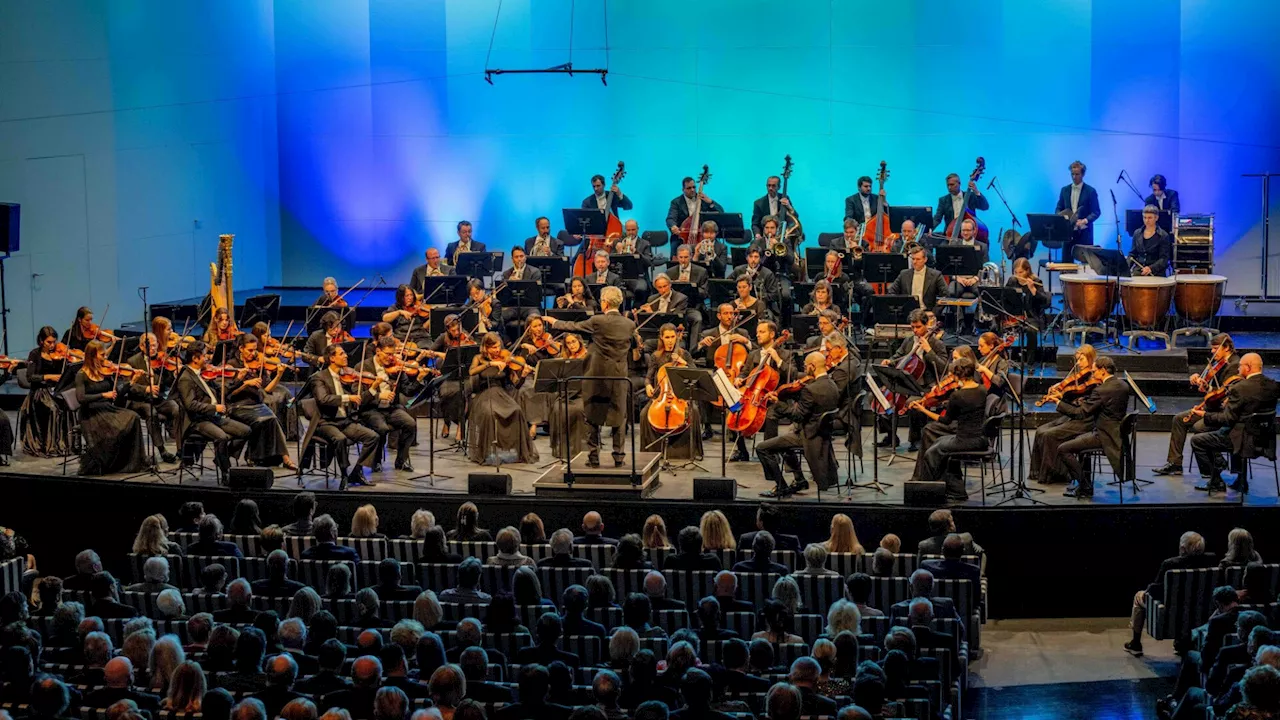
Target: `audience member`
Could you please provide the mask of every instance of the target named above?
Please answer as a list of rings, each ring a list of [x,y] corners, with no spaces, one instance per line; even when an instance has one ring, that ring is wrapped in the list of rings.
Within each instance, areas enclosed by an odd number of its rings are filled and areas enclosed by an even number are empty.
[[[184,554],[180,545],[169,540],[167,534],[168,530],[166,521],[163,515],[151,515],[144,519],[134,540],[132,550],[134,554],[151,557],[156,556],[163,557],[167,555],[180,555]]]
[[[347,710],[351,715],[352,720],[372,720],[376,695],[382,675],[381,663],[377,657],[365,655],[356,659],[352,666],[352,687],[335,691],[324,696],[319,706],[328,707],[338,707]]]
[[[708,596],[699,601],[697,612],[697,616],[699,624],[698,635],[703,642],[727,640],[741,637],[736,631],[721,627],[723,620],[721,605],[716,597]]]
[[[404,649],[398,645],[393,643],[384,646],[379,653],[379,658],[384,671],[383,686],[399,688],[410,700],[431,697],[431,690],[423,681],[410,679],[408,666]]]
[[[1131,611],[1130,628],[1132,632],[1132,640],[1124,644],[1124,650],[1138,657],[1144,654],[1140,636],[1145,629],[1147,609],[1150,600],[1163,600],[1163,586],[1166,573],[1173,569],[1192,569],[1212,567],[1217,563],[1216,557],[1206,552],[1204,538],[1198,533],[1188,531],[1180,537],[1178,555],[1162,561],[1154,580],[1145,590],[1139,591],[1135,594]],[[1175,639],[1175,646],[1185,645],[1186,639]]]
[[[716,555],[702,552],[703,542],[701,531],[697,527],[687,526],[680,531],[677,538],[679,549],[676,554],[666,556],[662,566],[666,570],[703,570],[718,571],[722,569],[721,559]]]
[[[515,662],[520,665],[539,664],[545,666],[556,661],[563,662],[570,667],[577,668],[581,663],[578,655],[560,650],[557,646],[563,631],[563,625],[560,617],[551,611],[540,617],[536,624],[534,635],[535,644],[517,651]]]
[[[654,700],[666,707],[678,707],[678,696],[675,691],[658,683],[658,659],[650,649],[641,649],[634,657],[628,673],[628,681],[624,685],[620,701],[621,707],[628,709],[637,709],[636,716],[639,717],[639,706],[649,700]]]
[[[969,580],[976,584],[980,581],[981,572],[978,566],[963,560],[965,542],[961,535],[954,533],[950,533],[943,542],[942,551],[943,559],[931,559],[921,562],[920,567],[931,572],[936,579],[951,580]]]
[[[522,545],[528,545],[543,544],[547,542],[544,523],[540,517],[535,513],[529,512],[520,519],[519,530]]]
[[[880,617],[884,615],[883,611],[872,607],[867,604],[873,589],[873,582],[870,576],[860,572],[850,573],[846,579],[845,598],[856,605],[861,617]]]
[[[669,549],[671,545],[668,537],[665,521],[660,515],[654,514],[647,517],[642,532],[643,544],[646,549]]]
[[[250,583],[241,577],[230,583],[226,596],[228,605],[226,608],[213,612],[214,622],[233,624],[252,624],[259,613],[250,607],[252,599],[252,589]]]
[[[448,532],[447,536],[449,540],[456,540],[462,542],[486,542],[492,540],[489,530],[478,528],[478,508],[473,502],[465,502],[458,508],[455,529]]]
[[[466,695],[470,698],[482,703],[511,703],[513,699],[512,691],[501,683],[487,681],[490,651],[476,645],[471,645],[460,652],[458,663],[462,670],[466,683]]]
[[[718,601],[722,614],[730,612],[743,612],[754,613],[756,607],[750,602],[736,598],[738,586],[736,574],[729,571],[721,571],[714,576],[713,597]]]
[[[782,533],[781,530],[785,522],[780,510],[777,505],[766,503],[761,503],[757,510],[756,521],[756,531],[745,533],[738,538],[737,545],[744,548],[752,547],[755,534],[760,531],[767,531],[774,535],[776,549],[801,553],[801,545],[798,536]]]
[[[254,500],[245,498],[238,501],[229,524],[229,532],[234,535],[256,535],[261,532],[262,526],[258,505]]]
[[[771,687],[767,693],[765,705],[765,715],[768,720],[799,720],[803,713],[803,696],[799,688],[784,682],[779,682]]]
[[[898,535],[891,533],[887,533],[880,540],[878,547],[883,548],[896,555],[901,552],[901,540]]]
[[[803,639],[792,632],[792,622],[793,616],[784,603],[776,599],[770,599],[766,603],[761,615],[766,629],[757,632],[752,636],[752,640],[762,638],[774,644],[790,644],[803,643]]]
[[[644,584],[644,591],[654,612],[671,611],[687,612],[687,607],[683,601],[667,597],[667,589],[666,578],[661,572],[651,571],[645,575]]]
[[[355,549],[337,544],[338,528],[336,521],[329,514],[322,514],[314,519],[312,530],[316,542],[302,552],[302,558],[312,560],[333,560],[348,561],[358,563],[360,559],[359,555]]]
[[[622,536],[619,540],[613,560],[612,570],[652,570],[654,566],[646,557],[641,537],[633,532]]]
[[[251,583],[251,589],[255,595],[272,598],[285,597],[291,597],[307,586],[303,583],[289,578],[289,572],[291,561],[287,553],[283,550],[274,550],[266,557],[266,569],[267,577]]]
[[[605,527],[601,514],[593,510],[584,515],[582,523],[582,535],[575,537],[573,541],[575,545],[617,545],[618,539],[606,537],[603,534]]]
[[[512,576],[512,593],[517,604],[524,606],[531,606],[544,605],[553,610],[555,605],[551,600],[543,596],[541,581],[533,566],[521,566],[516,569]]]
[[[878,548],[873,552],[871,573],[872,577],[892,577],[896,575],[897,559],[896,554],[884,548]]]
[[[614,629],[608,640],[607,654],[609,667],[619,672],[625,672],[629,670],[630,664],[640,649],[640,638],[636,631],[630,627],[624,625]]]
[[[422,588],[415,584],[408,585],[402,584],[402,570],[400,562],[394,558],[383,558],[378,565],[378,583],[371,587],[382,601],[391,601],[414,600],[423,592]]]
[[[738,562],[732,568],[732,572],[750,572],[785,575],[790,574],[790,567],[773,561],[773,553],[775,549],[775,539],[770,532],[761,530],[755,533],[752,542],[752,555],[749,559]]]
[[[802,657],[797,659],[792,663],[788,679],[792,686],[798,689],[801,696],[802,710],[801,715],[829,716],[834,715],[837,709],[836,704],[833,699],[820,694],[816,687],[821,675],[821,669],[819,663],[811,657]]]
[[[680,710],[670,713],[669,717],[678,720],[734,720],[734,716],[716,710],[712,707],[713,691],[713,683],[710,675],[698,668],[693,668],[686,671],[681,679],[680,690],[685,704]]]
[[[1254,548],[1254,541],[1250,532],[1243,528],[1235,528],[1229,532],[1227,543],[1228,549],[1219,565],[1223,567],[1242,567],[1254,563],[1263,563],[1262,557]]]
[[[310,536],[313,531],[312,525],[317,503],[315,494],[310,491],[304,491],[296,494],[291,501],[291,508],[295,521],[281,528],[285,534],[291,536]]]
[[[204,508],[202,503],[198,501],[190,501],[182,503],[178,511],[178,526],[175,531],[182,533],[194,533],[198,532],[198,525],[205,513]]]
[[[918,542],[917,555],[937,555],[942,554],[943,545],[948,535],[958,533],[952,510],[940,509],[932,512],[928,519],[928,529],[930,537]],[[983,555],[984,551],[981,546],[974,542],[971,533],[959,533],[963,543],[963,550],[962,555]]]
[[[92,588],[92,579],[104,569],[100,558],[94,550],[84,550],[77,554],[74,563],[76,573],[72,576],[65,578],[63,582],[64,591],[90,592]]]
[[[325,599],[334,600],[352,599],[354,595],[352,591],[352,573],[351,568],[347,563],[339,562],[330,565],[326,573]]]
[[[158,695],[134,690],[134,665],[128,657],[114,657],[106,664],[103,676],[104,687],[86,694],[83,701],[86,707],[106,708],[118,701],[126,699],[134,701],[139,708],[153,713],[159,711],[161,699]]]
[[[715,552],[727,550],[733,550],[737,547],[728,519],[721,510],[710,510],[703,513],[700,520],[699,529],[703,538],[703,552]]]
[[[550,680],[546,665],[534,663],[522,666],[517,679],[518,702],[505,706],[494,713],[492,720],[566,720],[571,712],[569,708],[547,702]]]
[[[521,540],[519,532],[516,528],[508,526],[500,529],[495,542],[497,553],[488,557],[487,564],[500,567],[513,568],[527,566],[535,566],[535,561],[520,551],[520,544]]]
[[[296,683],[295,688],[298,692],[317,698],[342,690],[349,689],[352,685],[351,681],[340,673],[347,654],[346,647],[336,639],[330,638],[321,644],[316,655],[318,667],[316,673]]]
[[[652,616],[652,603],[646,595],[639,593],[630,593],[624,601],[622,611],[623,624],[632,629],[639,637],[654,638],[664,638],[668,635],[663,628],[651,624]]]
[[[186,553],[191,556],[203,556],[234,557],[243,559],[243,554],[237,544],[223,540],[223,527],[221,521],[214,514],[206,514],[201,518],[198,530],[199,540],[187,546]]]
[[[420,508],[413,513],[410,522],[410,533],[407,535],[401,535],[399,539],[414,539],[419,540],[424,539],[428,530],[436,526],[435,514],[428,510]]]
[[[796,571],[797,575],[831,576],[839,577],[839,572],[825,567],[829,553],[822,543],[809,543],[803,550],[805,565],[803,569]]]
[[[303,696],[293,688],[298,676],[298,665],[289,653],[273,656],[267,664],[266,688],[250,696],[261,701],[266,709],[269,718],[278,717],[284,706],[295,699]]]
[[[583,586],[574,584],[565,589],[562,598],[563,614],[560,618],[563,632],[571,636],[592,636],[600,638],[602,643],[606,635],[604,626],[585,617],[585,613],[588,608],[588,591]]]
[[[372,504],[366,504],[358,507],[352,518],[350,536],[364,538],[385,539],[386,535],[378,531],[379,520],[376,509]]]
[[[538,567],[592,567],[591,561],[585,558],[581,558],[573,556],[573,544],[574,536],[570,530],[563,528],[552,533],[549,542],[551,555],[537,562]]]
[[[439,598],[441,602],[460,604],[469,603],[486,603],[491,601],[492,597],[487,593],[481,591],[479,587],[482,571],[482,565],[479,559],[472,557],[468,557],[458,564],[456,572],[456,586],[445,590],[441,592]]]
[[[225,566],[220,563],[210,563],[201,570],[200,577],[200,587],[195,590],[193,594],[197,595],[216,596],[224,593],[226,584],[228,578]]]

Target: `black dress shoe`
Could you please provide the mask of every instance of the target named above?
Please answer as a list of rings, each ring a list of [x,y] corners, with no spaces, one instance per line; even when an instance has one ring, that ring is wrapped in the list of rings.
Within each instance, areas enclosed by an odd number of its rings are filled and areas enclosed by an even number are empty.
[[[161,461],[165,463],[172,463],[176,462],[178,458],[175,454],[166,451],[160,454]]]
[[[708,427],[703,429],[701,437],[704,441],[713,439],[714,434],[711,428]]]
[[[1064,496],[1078,499],[1087,498],[1091,499],[1094,494],[1092,490],[1088,491],[1083,491],[1076,487],[1068,487],[1063,493]]]
[[[369,484],[364,477],[363,472],[359,469],[351,471],[347,478],[346,484],[352,486],[365,486]]]
[[[1239,479],[1238,480],[1226,485],[1230,489],[1236,491],[1242,494],[1247,494],[1249,488],[1247,480]]]
[[[402,463],[397,464],[396,469],[401,471],[408,472],[415,472],[410,460],[406,460]]]
[[[1153,469],[1153,474],[1162,476],[1171,475],[1183,475],[1181,464],[1168,463],[1163,466],[1154,470]]]
[[[764,491],[758,494],[762,497],[769,498],[778,498],[785,497],[787,494],[785,490],[780,492],[778,488],[775,487]]]
[[[750,462],[750,454],[736,451],[730,456],[729,461],[732,462]]]
[[[1224,492],[1227,488],[1224,482],[1220,479],[1215,478],[1202,485],[1198,485],[1194,487],[1195,490],[1205,492]]]
[[[876,442],[876,447],[894,447],[897,445],[896,438],[892,438],[886,435]]]
[[[916,442],[910,442],[908,449],[909,452],[919,452],[919,444]]]
[[[598,456],[589,455],[587,461],[587,466],[591,468],[596,468],[600,467],[600,461]]]
[[[793,493],[797,493],[807,491],[810,485],[808,481],[804,479],[799,479],[791,485],[789,489]]]

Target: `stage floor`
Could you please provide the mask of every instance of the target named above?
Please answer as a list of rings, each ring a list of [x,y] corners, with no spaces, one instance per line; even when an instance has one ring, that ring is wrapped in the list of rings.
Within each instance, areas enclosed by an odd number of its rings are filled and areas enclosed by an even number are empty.
[[[374,496],[393,493],[450,496],[467,496],[467,474],[478,472],[503,472],[512,475],[512,496],[534,496],[533,484],[553,461],[547,436],[538,436],[535,446],[543,459],[538,463],[503,465],[500,470],[471,463],[459,449],[447,449],[452,443],[437,438],[434,483],[391,469],[390,458],[382,471],[373,475],[376,486],[349,488],[350,493]],[[1168,432],[1139,432],[1137,458],[1139,480],[1152,480],[1152,485],[1139,484],[1140,492],[1135,496],[1127,484],[1122,497],[1125,505],[1217,505],[1241,503],[1241,496],[1234,492],[1209,496],[1192,488],[1200,479],[1194,472],[1180,477],[1156,477],[1151,470],[1164,464],[1168,441]],[[839,494],[824,492],[820,500],[814,488],[781,502],[828,505],[893,507],[904,505],[903,485],[913,472],[915,453],[907,453],[905,444],[890,464],[888,450],[880,449],[879,478],[885,485],[883,494],[871,488],[843,489]],[[692,484],[694,475],[721,475],[720,435],[704,444],[706,454],[700,467],[661,471],[652,500],[692,500]],[[1063,486],[1030,483],[1035,500],[1054,506],[1118,505],[1123,501],[1118,488],[1104,484],[1112,479],[1108,470],[1102,473],[1092,501],[1062,497]],[[737,503],[756,503],[769,485],[757,460],[727,464],[726,474],[738,483]],[[1264,463],[1255,462],[1255,476],[1244,504],[1260,507],[1278,506],[1275,480]],[[62,475],[62,460],[26,457],[19,452],[9,467],[0,468],[0,474]],[[425,475],[430,468],[425,419],[420,421],[420,446],[411,453],[417,475]],[[865,459],[858,465],[856,483],[870,483],[874,475],[871,430],[864,430]],[[177,472],[168,472],[165,477],[109,475],[101,477],[103,481],[177,484]],[[984,507],[977,469],[971,469],[968,485],[970,498],[964,507]],[[299,490],[296,475],[277,468],[274,490],[288,492]],[[337,481],[307,475],[302,486],[313,491],[337,490]],[[216,479],[211,469],[193,483],[189,474],[183,475],[184,486],[216,489]],[[842,438],[837,438],[836,445],[842,483],[849,473]],[[996,491],[986,497],[987,508],[1010,496]],[[626,495],[615,497],[583,491],[582,498],[627,499]],[[1030,501],[1016,500],[1002,507],[1031,505]],[[76,463],[73,458],[67,465],[67,473],[75,474]],[[176,465],[162,465],[161,470],[176,471]],[[1005,453],[1005,476],[1010,476]]]

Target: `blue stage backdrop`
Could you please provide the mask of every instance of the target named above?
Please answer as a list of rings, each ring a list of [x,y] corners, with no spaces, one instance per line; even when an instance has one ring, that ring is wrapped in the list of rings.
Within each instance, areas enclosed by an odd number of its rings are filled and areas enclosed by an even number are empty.
[[[561,208],[576,206],[590,192],[588,178],[627,161],[626,191],[642,229],[659,229],[682,178],[707,163],[714,175],[707,195],[745,215],[787,153],[796,161],[790,188],[809,236],[839,229],[845,195],[883,159],[889,163],[888,197],[894,205],[936,204],[947,172],[967,173],[981,154],[1017,214],[1051,211],[1071,161],[1081,159],[1104,204],[1097,242],[1115,242],[1109,191],[1114,189],[1121,211],[1142,206],[1138,197],[1114,180],[1125,167],[1146,195],[1146,179],[1159,171],[1182,193],[1184,212],[1216,212],[1220,270],[1230,276],[1229,293],[1258,292],[1262,186],[1241,173],[1280,169],[1280,5],[1270,0],[1207,1],[1096,0],[839,2],[799,0],[783,4],[753,0],[507,1],[473,0],[326,2],[287,0],[275,5],[283,281],[309,285],[332,273],[344,284],[382,270],[390,282],[404,279],[428,246],[444,247],[462,218],[473,222],[477,238],[500,250],[532,234],[534,217],[548,214],[558,230]],[[544,68],[571,60],[577,68],[609,66],[608,86],[592,75],[509,75],[482,80],[492,38],[491,67]],[[993,233],[1011,224],[1009,213],[992,197],[993,208],[983,216]]]

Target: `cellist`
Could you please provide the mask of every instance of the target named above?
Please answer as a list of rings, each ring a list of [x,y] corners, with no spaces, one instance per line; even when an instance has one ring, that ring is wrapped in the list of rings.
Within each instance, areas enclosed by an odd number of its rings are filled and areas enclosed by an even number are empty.
[[[946,351],[942,340],[935,335],[924,311],[918,308],[910,313],[909,320],[912,330],[912,336],[904,339],[891,358],[881,361],[882,366],[896,365],[914,354],[924,360],[925,368],[924,374],[920,379],[921,384],[933,386],[943,376],[947,361]],[[909,451],[918,451],[924,417],[918,413],[910,413],[909,437]],[[890,436],[892,425],[888,416],[882,415],[877,419],[884,435],[876,444],[880,447],[897,447],[898,438]]]
[[[656,352],[650,355],[645,382],[645,391],[650,401],[641,412],[641,449],[647,451],[661,451],[663,447],[662,438],[666,440],[666,457],[670,459],[692,460],[701,459],[703,453],[702,440],[696,429],[701,425],[698,409],[698,403],[675,399],[671,391],[672,380],[668,378],[667,369],[673,367],[692,368],[693,364],[692,356],[681,344],[680,335],[672,324],[666,323],[660,327]],[[655,408],[655,403],[671,403],[683,411],[684,419],[682,423],[671,422],[675,427],[661,428],[653,426],[653,416],[657,416],[660,421],[669,421],[671,416],[664,414],[660,407]]]
[[[719,306],[717,315],[718,323],[714,328],[702,332],[698,345],[706,354],[706,368],[721,367],[732,379],[738,376],[728,368],[728,357],[739,354],[745,358],[752,348],[752,341],[735,327],[737,316],[733,305],[724,303]],[[712,436],[712,413],[708,411],[703,413],[702,440],[709,440]],[[721,365],[716,362],[716,355],[722,348],[726,348],[722,355],[726,358],[725,364]],[[734,347],[727,348],[732,343]]]
[[[755,369],[763,364],[768,364],[779,372],[779,384],[790,383],[794,378],[794,352],[784,349],[778,341],[778,330],[776,324],[768,320],[758,323],[756,331],[758,347],[751,350],[735,384],[741,389],[747,386],[747,382]],[[769,407],[762,430],[764,441],[777,436],[779,421],[775,405]],[[747,450],[745,438],[739,434],[735,442],[735,451],[729,459],[733,462],[750,462],[750,454]]]

